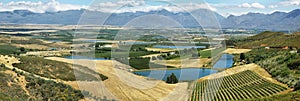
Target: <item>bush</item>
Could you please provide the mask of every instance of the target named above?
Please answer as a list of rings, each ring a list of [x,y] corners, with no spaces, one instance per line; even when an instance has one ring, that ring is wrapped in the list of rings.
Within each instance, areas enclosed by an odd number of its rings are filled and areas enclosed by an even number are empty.
[[[25,80],[29,82],[26,85],[26,87],[31,95],[37,97],[33,100],[53,101],[54,100],[66,100],[66,97],[68,100],[72,100],[76,101],[82,99],[83,99],[84,96],[81,94],[80,90],[76,90],[71,87],[71,86],[63,84],[64,83],[58,83],[51,81],[49,81],[33,77],[27,76]]]
[[[300,81],[298,81],[294,87],[294,91],[300,90]]]

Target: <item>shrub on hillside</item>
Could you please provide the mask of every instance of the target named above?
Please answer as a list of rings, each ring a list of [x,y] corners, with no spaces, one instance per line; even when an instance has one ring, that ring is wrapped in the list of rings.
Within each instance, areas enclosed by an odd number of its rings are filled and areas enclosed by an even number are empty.
[[[298,81],[294,87],[294,91],[299,90],[300,90],[300,81]]]

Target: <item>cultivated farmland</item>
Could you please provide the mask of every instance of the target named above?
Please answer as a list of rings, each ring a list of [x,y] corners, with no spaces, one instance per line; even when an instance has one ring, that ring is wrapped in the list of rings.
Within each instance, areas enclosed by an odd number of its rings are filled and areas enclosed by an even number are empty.
[[[195,88],[192,93],[191,100],[192,101],[208,101],[212,100],[217,101],[240,100],[244,100],[261,98],[277,94],[283,91],[287,90],[287,88],[277,84],[271,82],[267,80],[261,76],[249,70],[247,70],[236,74],[230,75],[224,77],[211,79],[207,79],[202,81],[200,81],[195,84]]]

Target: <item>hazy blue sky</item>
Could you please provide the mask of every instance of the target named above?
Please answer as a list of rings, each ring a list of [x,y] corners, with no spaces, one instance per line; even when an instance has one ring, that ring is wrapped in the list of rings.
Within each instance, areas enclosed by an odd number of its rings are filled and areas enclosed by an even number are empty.
[[[250,12],[271,13],[275,11],[282,11],[287,12],[296,9],[300,8],[300,0],[202,0],[204,1],[198,0],[0,0],[0,11],[11,11],[19,9],[23,9],[29,10],[35,12],[42,13],[46,11],[52,12],[59,11],[69,10],[87,9],[96,10],[104,12],[125,12],[146,11],[164,9],[175,12],[184,11],[182,10],[189,11],[197,9],[209,9],[217,12],[225,16],[227,16],[231,14],[235,15],[239,15],[244,14]]]

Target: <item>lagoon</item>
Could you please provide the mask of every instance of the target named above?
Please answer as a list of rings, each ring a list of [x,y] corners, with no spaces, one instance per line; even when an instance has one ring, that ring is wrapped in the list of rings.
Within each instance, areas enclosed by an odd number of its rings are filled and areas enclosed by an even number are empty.
[[[229,68],[233,66],[234,60],[233,61],[234,56],[230,54],[223,54],[219,60],[213,65],[213,68]]]
[[[175,49],[184,49],[197,48],[206,48],[206,46],[170,46],[160,45],[156,45],[152,47],[157,48],[162,48]]]
[[[171,75],[171,73],[174,73],[179,80],[180,81],[191,81],[196,80],[202,77],[218,72],[219,71],[215,70],[214,69],[223,68],[228,68],[232,67],[234,62],[233,60],[234,56],[230,54],[223,54],[217,62],[213,65],[213,69],[207,68],[188,68],[182,69],[164,70],[152,70],[138,71],[134,72],[135,74],[151,78],[159,80],[166,80],[169,75]]]
[[[159,80],[166,80],[168,76],[169,76],[173,73],[175,74],[179,81],[191,81],[196,80],[200,78],[217,72],[217,70],[208,69],[204,68],[184,68],[186,69],[181,69],[165,70],[154,70],[138,71],[134,72],[134,74],[135,74],[151,78]]]

